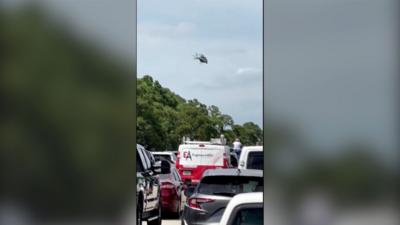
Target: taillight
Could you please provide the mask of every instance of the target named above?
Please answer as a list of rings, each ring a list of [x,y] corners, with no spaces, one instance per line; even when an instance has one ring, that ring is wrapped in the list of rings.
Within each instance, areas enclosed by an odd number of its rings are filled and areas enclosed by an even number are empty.
[[[223,153],[223,165],[225,168],[228,167],[228,158],[226,153]]]
[[[199,209],[201,209],[200,204],[205,203],[213,202],[215,200],[203,198],[189,198],[188,203],[189,207]]]

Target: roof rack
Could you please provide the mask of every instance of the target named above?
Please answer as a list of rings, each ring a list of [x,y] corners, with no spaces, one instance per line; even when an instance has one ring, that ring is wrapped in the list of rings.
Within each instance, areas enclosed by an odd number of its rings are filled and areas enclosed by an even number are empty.
[[[201,141],[185,141],[182,143],[187,144],[213,144],[211,142]]]

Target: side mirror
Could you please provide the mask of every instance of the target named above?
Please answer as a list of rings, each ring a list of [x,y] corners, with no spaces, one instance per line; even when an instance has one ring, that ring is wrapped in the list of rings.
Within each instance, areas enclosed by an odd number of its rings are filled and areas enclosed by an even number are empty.
[[[184,192],[184,194],[186,197],[190,197],[194,192],[195,188],[194,186],[189,186],[191,187],[187,187]]]
[[[240,166],[243,167],[244,167],[244,161],[240,161]]]
[[[159,174],[162,172],[162,165],[161,161],[157,161],[153,164],[152,169],[154,172],[154,173]]]
[[[160,162],[161,166],[161,170],[160,173],[163,174],[167,174],[171,173],[171,164],[167,161],[165,160],[161,160]]]

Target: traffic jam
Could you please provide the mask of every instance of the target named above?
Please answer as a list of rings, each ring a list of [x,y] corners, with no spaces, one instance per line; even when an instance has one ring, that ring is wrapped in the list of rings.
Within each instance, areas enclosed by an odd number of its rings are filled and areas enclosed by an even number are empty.
[[[138,143],[136,152],[137,162],[136,168],[137,176],[136,200],[137,210],[137,225],[145,222],[149,225],[161,225],[164,219],[174,219],[182,225],[204,225],[208,224],[235,225],[245,224],[250,225],[261,225],[263,221],[263,170],[263,146],[241,146],[239,139],[234,142],[233,147],[226,145],[226,138],[222,137],[208,141],[192,141],[184,138],[177,151],[149,151]]]

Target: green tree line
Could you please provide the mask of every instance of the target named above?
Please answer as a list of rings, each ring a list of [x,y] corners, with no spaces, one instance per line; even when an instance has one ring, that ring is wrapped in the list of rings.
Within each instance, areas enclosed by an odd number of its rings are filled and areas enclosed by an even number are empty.
[[[218,107],[214,105],[207,106],[196,99],[187,100],[176,94],[167,88],[163,87],[159,82],[148,75],[137,79],[137,142],[153,150],[176,150],[181,142],[183,135],[193,140],[209,140],[223,134],[226,137],[229,144],[233,142],[235,138],[239,138],[243,145],[251,145],[262,144],[263,133],[261,128],[256,124],[252,122],[247,122],[242,125],[236,124],[230,115],[222,113]]]

